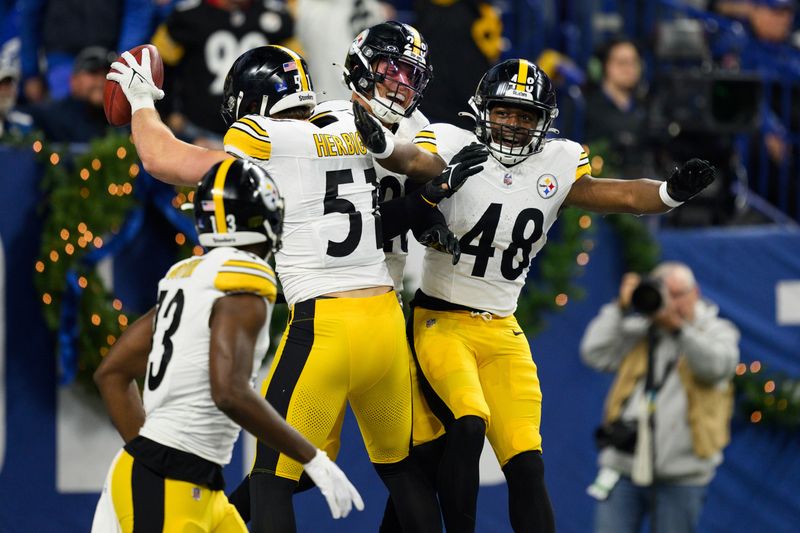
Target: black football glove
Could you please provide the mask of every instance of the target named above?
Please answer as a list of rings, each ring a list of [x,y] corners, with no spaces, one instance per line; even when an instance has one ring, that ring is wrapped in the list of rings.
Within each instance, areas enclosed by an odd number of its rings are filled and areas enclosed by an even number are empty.
[[[676,167],[666,181],[667,185],[666,187],[668,195],[674,200],[678,202],[684,202],[690,199],[699,193],[714,181],[716,170],[714,166],[707,161],[701,159],[693,158],[683,164],[679,167]]]
[[[480,172],[484,167],[479,165],[488,159],[488,151],[484,144],[474,143],[461,149],[451,160],[447,168],[438,176],[426,183],[422,194],[424,198],[433,204],[437,204],[442,200],[451,196],[460,189],[469,177]],[[445,183],[448,189],[442,188]]]
[[[418,242],[425,246],[429,246],[436,250],[452,255],[452,264],[454,265],[458,263],[461,253],[458,238],[445,226],[441,224],[435,224],[419,235]]]
[[[367,149],[374,154],[383,154],[387,147],[387,143],[383,128],[376,119],[372,117],[368,111],[361,105],[354,100],[353,107],[354,121],[357,129]]]

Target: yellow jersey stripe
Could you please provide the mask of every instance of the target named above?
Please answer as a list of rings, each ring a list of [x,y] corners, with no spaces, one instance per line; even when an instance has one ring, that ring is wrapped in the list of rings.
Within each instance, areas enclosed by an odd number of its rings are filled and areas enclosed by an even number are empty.
[[[519,59],[519,70],[517,76],[517,87],[516,87],[518,91],[526,91],[528,68],[528,64],[527,60],[523,59]]]
[[[269,274],[274,276],[274,272],[272,268],[267,265],[261,264],[254,262],[243,260],[239,260],[231,259],[222,264],[225,266],[233,266],[237,267],[250,268],[262,271]]]
[[[308,120],[312,122],[313,122],[318,119],[326,116],[330,114],[332,112],[330,111],[326,111],[321,113],[320,113],[313,116]]]
[[[415,140],[413,143],[423,149],[429,152],[434,154],[438,154],[438,149],[436,144],[430,142],[424,141],[419,141]]]
[[[591,166],[588,162],[577,167],[575,181],[586,175],[591,175]]]
[[[227,233],[227,228],[225,211],[224,206],[224,188],[228,170],[234,161],[234,159],[230,158],[222,161],[216,172],[212,193],[214,204],[216,228],[216,233]]]
[[[291,56],[295,62],[298,72],[300,78],[301,88],[302,91],[307,91],[309,90],[307,78],[303,66],[302,62],[302,58],[296,53],[290,49],[282,46],[275,45],[276,47],[281,49]]]
[[[253,119],[248,117],[243,117],[239,119],[239,122],[246,124],[251,127],[252,127],[255,132],[268,138],[270,138],[266,130],[259,124]]]
[[[241,129],[231,127],[226,134],[223,141],[227,152],[232,148],[248,157],[259,160],[265,161],[270,159],[271,153],[271,142],[256,138]]]
[[[436,137],[434,132],[426,130],[422,130],[424,131],[421,131],[416,134],[416,138],[424,137],[425,138],[435,139]]]
[[[217,274],[214,283],[215,288],[223,292],[247,292],[254,293],[262,297],[266,298],[271,302],[275,301],[277,294],[277,288],[274,282],[260,275],[237,272],[228,272],[222,271]]]

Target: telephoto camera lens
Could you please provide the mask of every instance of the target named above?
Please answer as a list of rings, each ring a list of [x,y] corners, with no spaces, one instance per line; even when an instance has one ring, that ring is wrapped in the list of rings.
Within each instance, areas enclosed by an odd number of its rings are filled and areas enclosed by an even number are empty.
[[[631,296],[631,306],[633,310],[641,314],[648,315],[653,315],[661,308],[664,302],[661,284],[658,280],[650,278],[644,278],[633,292]]]

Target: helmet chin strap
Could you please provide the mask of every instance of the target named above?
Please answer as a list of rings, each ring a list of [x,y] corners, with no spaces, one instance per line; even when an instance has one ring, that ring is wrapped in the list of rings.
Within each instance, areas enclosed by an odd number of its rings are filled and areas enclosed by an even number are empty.
[[[404,117],[404,115],[399,114],[391,109],[393,103],[387,99],[376,95],[368,101],[372,110],[376,117],[377,117],[383,122],[391,124],[398,124]]]

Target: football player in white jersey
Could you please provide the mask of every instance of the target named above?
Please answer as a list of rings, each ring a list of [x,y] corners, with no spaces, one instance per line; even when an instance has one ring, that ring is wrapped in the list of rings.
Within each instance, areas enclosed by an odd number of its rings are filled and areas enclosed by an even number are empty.
[[[470,178],[457,194],[439,204],[451,229],[459,236],[462,260],[455,266],[434,250],[426,249],[421,287],[412,303],[412,351],[424,377],[423,388],[431,408],[446,427],[444,450],[437,473],[439,496],[447,530],[473,532],[479,480],[477,464],[487,435],[508,481],[511,524],[516,532],[554,532],[554,518],[544,482],[540,428],[541,393],[529,343],[513,315],[532,260],[546,242],[546,235],[562,207],[570,205],[598,212],[661,213],[682,204],[713,181],[715,169],[705,161],[692,159],[673,172],[666,181],[593,179],[587,155],[579,144],[566,139],[545,139],[557,112],[555,93],[548,77],[535,64],[523,59],[512,59],[492,67],[481,80],[471,104],[477,122],[474,133],[444,124],[430,126],[417,138],[418,144],[447,160],[462,147],[478,141],[486,145],[492,155],[482,172]],[[384,151],[380,128],[364,120],[358,124],[369,148],[377,153]]]
[[[352,506],[363,510],[363,503],[356,489],[330,459],[284,420],[275,409],[252,389],[257,371],[269,345],[269,322],[277,292],[275,274],[265,260],[280,247],[283,221],[283,201],[273,180],[261,169],[251,163],[229,159],[215,165],[202,180],[195,195],[195,219],[201,244],[210,250],[206,254],[176,263],[159,283],[157,305],[128,328],[112,348],[94,375],[113,422],[126,443],[113,461],[94,518],[92,532],[168,531],[247,532],[244,522],[224,494],[223,466],[229,462],[241,425],[268,446],[272,446],[301,463],[326,498],[334,517],[347,516]],[[142,398],[136,381],[145,377]]]
[[[307,120],[316,100],[304,60],[291,50],[270,45],[245,52],[231,67],[224,89],[223,116],[232,122],[224,140],[227,152],[208,150],[178,141],[158,118],[153,102],[164,94],[153,85],[146,52],[140,65],[129,53],[123,54],[128,64],[115,63],[107,78],[118,81],[131,104],[133,138],[145,168],[159,179],[172,183],[193,184],[199,164],[238,156],[250,159],[271,173],[285,197],[284,247],[275,256],[278,274],[290,309],[290,320],[262,392],[287,420],[318,447],[330,442],[335,455],[346,403],[350,403],[358,420],[370,458],[394,500],[406,531],[437,531],[441,528],[435,495],[421,486],[420,474],[406,461],[411,434],[411,407],[409,357],[402,312],[398,306],[382,250],[382,237],[397,235],[410,226],[418,237],[425,234],[427,217],[439,199],[453,193],[486,159],[486,153],[472,148],[461,151],[445,174],[437,176],[445,167],[440,158],[431,156],[410,143],[399,142],[382,154],[396,171],[435,178],[416,193],[381,206],[382,224],[377,216],[376,176],[371,158],[357,133],[352,112],[338,112],[335,121],[318,127]],[[294,531],[292,495],[303,469],[299,462],[259,445],[251,479],[251,525],[255,531]],[[452,254],[454,241],[452,233],[437,231],[438,245]]]

